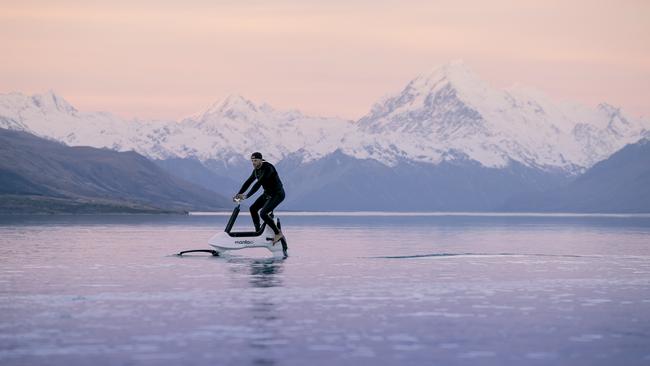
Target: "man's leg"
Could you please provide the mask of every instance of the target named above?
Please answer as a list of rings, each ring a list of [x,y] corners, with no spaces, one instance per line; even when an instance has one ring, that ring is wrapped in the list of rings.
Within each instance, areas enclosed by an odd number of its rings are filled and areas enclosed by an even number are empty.
[[[276,235],[280,233],[280,231],[277,227],[273,219],[268,214],[273,211],[284,199],[286,194],[282,191],[270,197],[264,204],[260,212],[262,219],[274,232]]]
[[[252,220],[256,231],[260,230],[260,217],[258,213],[258,212],[265,204],[267,202],[265,194],[261,194],[257,199],[250,207],[250,211]]]

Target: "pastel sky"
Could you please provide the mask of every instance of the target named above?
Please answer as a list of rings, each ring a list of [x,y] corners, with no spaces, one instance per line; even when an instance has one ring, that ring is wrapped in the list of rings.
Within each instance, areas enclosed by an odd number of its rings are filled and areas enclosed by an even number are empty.
[[[484,1],[417,1],[413,0],[325,1],[300,0],[292,1],[198,0],[176,1],[0,1],[0,91],[33,94],[54,90],[82,111],[110,111],[125,117],[176,119],[199,111],[230,94],[240,94],[256,102],[266,102],[279,109],[297,108],[308,114],[359,119],[382,95],[399,91],[412,77],[459,58],[491,85],[502,88],[518,83],[539,89],[558,101],[571,100],[593,106],[604,101],[622,107],[630,116],[650,115],[650,1],[547,0],[541,1],[496,0]]]

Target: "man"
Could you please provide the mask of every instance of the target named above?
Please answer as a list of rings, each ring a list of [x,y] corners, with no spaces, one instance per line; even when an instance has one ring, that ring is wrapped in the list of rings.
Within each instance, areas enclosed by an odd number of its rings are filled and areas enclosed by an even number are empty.
[[[284,237],[274,221],[269,215],[285,198],[285,194],[282,183],[274,166],[263,159],[261,152],[254,152],[251,156],[251,161],[254,169],[251,175],[243,184],[237,195],[233,196],[233,200],[242,200],[251,197],[262,185],[264,192],[250,207],[250,213],[257,232],[260,228],[260,213],[263,221],[274,231],[273,245]],[[257,180],[247,195],[243,194],[256,178]]]

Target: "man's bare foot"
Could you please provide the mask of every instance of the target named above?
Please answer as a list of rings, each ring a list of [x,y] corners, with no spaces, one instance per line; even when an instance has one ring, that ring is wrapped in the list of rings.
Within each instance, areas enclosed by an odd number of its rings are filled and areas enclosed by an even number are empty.
[[[279,234],[275,234],[273,241],[273,245],[274,245],[283,238],[285,237],[283,236],[282,232],[277,233]]]

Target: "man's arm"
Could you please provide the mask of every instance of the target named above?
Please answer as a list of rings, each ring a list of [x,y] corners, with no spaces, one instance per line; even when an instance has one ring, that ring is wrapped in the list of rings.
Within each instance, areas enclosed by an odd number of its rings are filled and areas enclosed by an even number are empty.
[[[248,198],[254,195],[258,189],[259,189],[261,185],[261,181],[259,179],[253,186],[250,191],[246,196],[246,198]]]
[[[241,188],[238,193],[238,194],[242,194],[247,190],[250,185],[255,179],[255,175],[254,170],[251,174],[251,175],[243,184]]]

